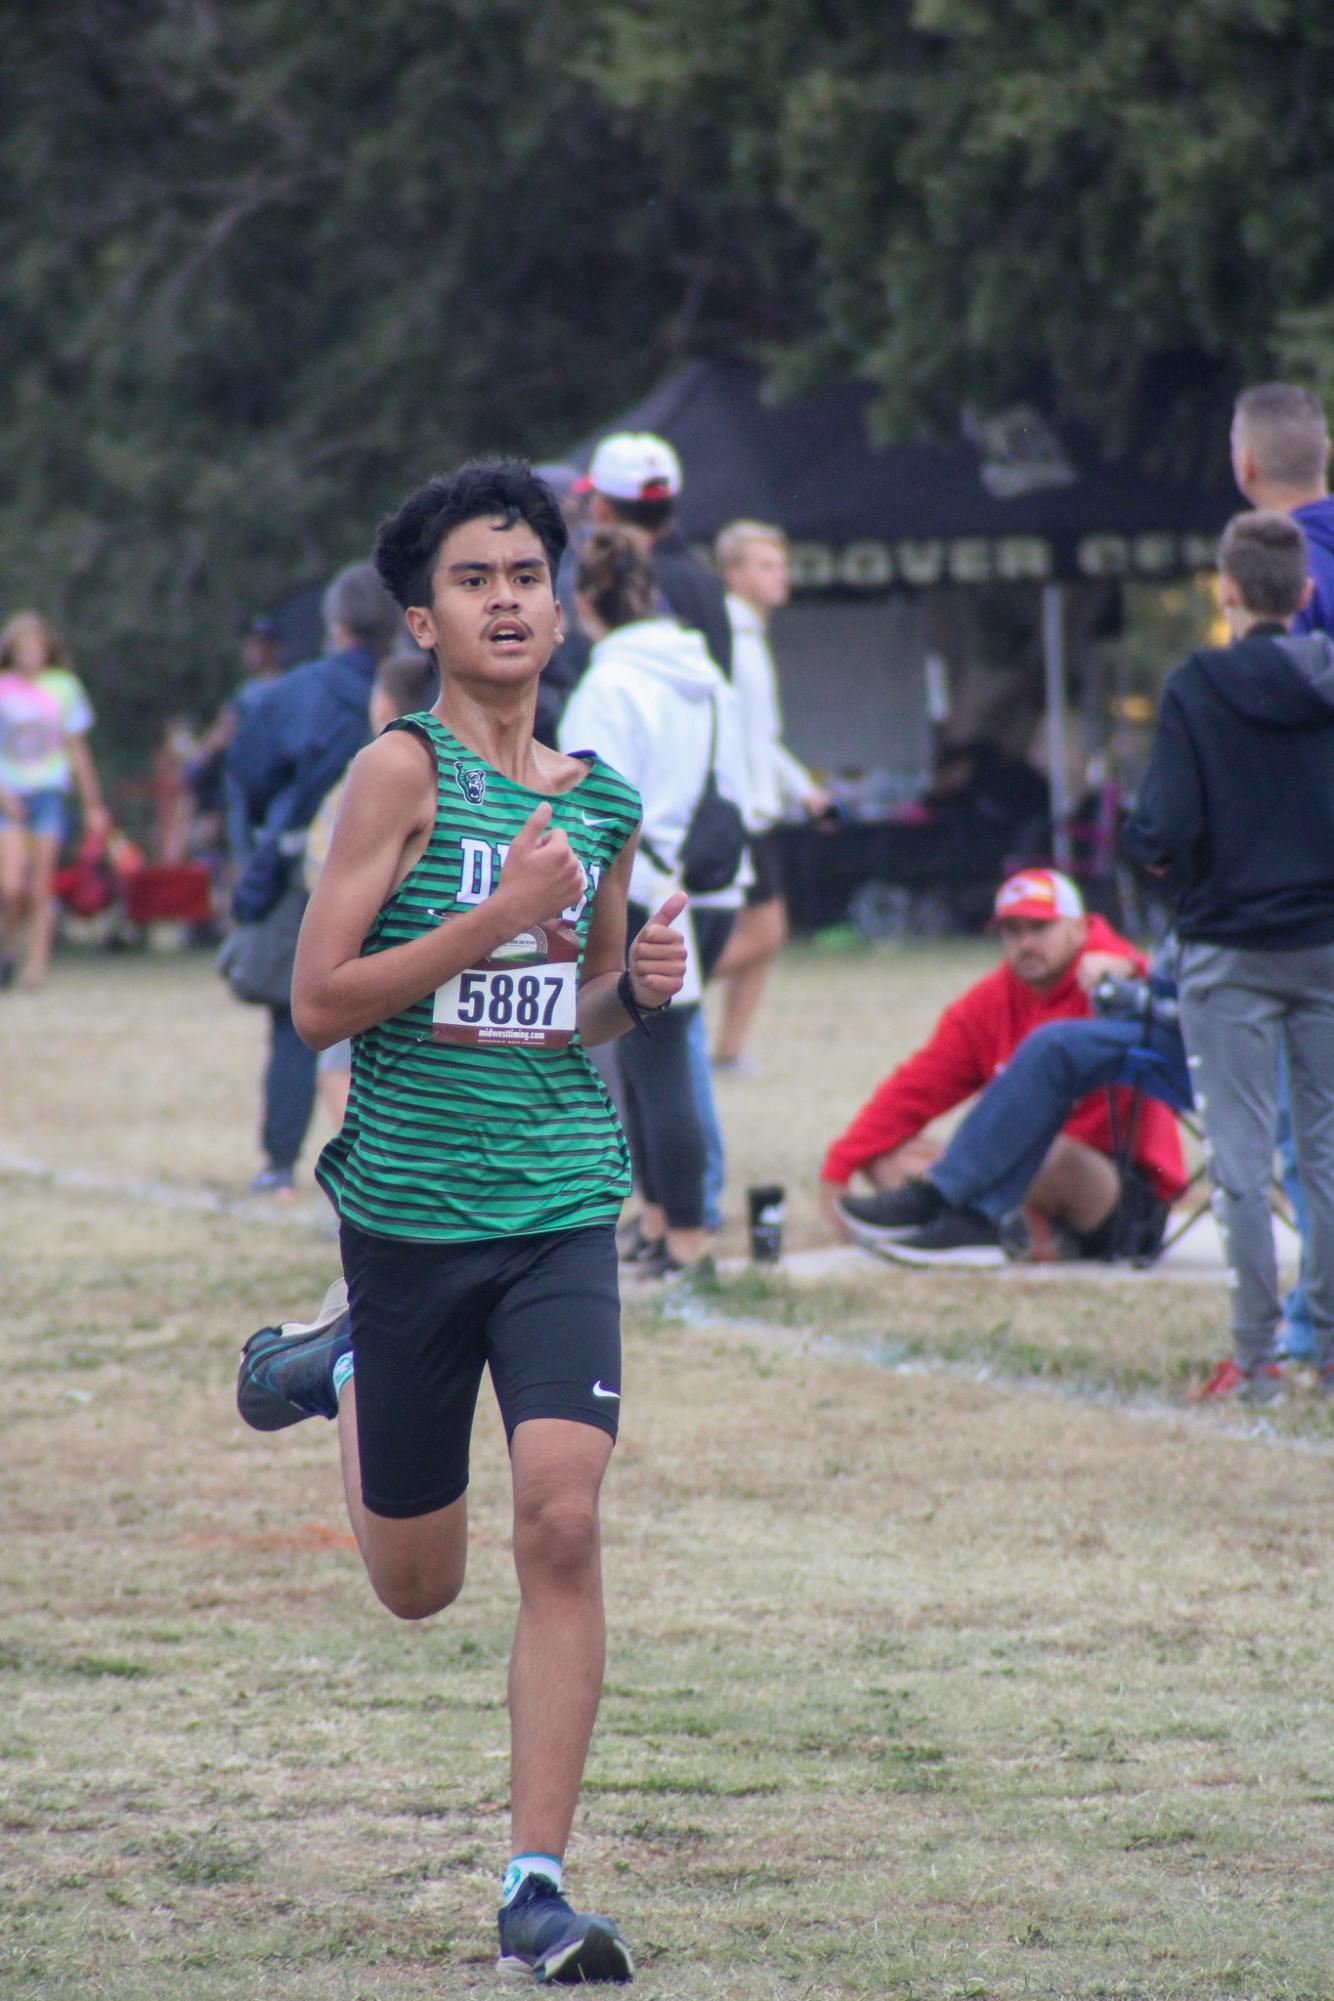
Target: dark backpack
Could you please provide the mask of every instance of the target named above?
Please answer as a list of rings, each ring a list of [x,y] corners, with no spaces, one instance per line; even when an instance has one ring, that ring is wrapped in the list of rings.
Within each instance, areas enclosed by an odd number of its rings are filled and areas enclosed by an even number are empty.
[[[705,782],[688,823],[679,858],[682,886],[690,893],[704,895],[725,889],[735,880],[746,846],[745,826],[739,808],[718,791],[714,767],[717,731],[717,701],[711,696],[711,731],[708,767]],[[654,865],[667,873],[664,863],[648,841],[641,836],[640,847]]]

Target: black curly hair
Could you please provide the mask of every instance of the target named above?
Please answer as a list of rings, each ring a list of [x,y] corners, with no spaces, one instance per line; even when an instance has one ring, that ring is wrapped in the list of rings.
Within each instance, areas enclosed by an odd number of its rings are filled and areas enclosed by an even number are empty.
[[[543,545],[553,583],[569,537],[556,495],[524,460],[507,458],[471,461],[451,474],[436,477],[409,497],[379,529],[374,556],[376,571],[401,607],[431,606],[433,573],[442,541],[458,526],[473,519],[501,517],[507,529],[522,520],[536,533]]]

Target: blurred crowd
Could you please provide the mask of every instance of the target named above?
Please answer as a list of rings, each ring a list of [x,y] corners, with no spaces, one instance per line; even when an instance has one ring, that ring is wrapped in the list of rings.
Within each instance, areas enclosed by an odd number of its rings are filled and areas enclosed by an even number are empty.
[[[1334,998],[1334,658],[1334,508],[1326,489],[1329,443],[1321,406],[1303,389],[1271,383],[1239,399],[1232,437],[1234,474],[1253,511],[1234,522],[1221,547],[1219,598],[1230,644],[1196,652],[1167,684],[1150,769],[1121,850],[1163,885],[1179,924],[1155,964],[1086,904],[1076,881],[1047,865],[1048,793],[1038,772],[982,740],[942,745],[922,804],[937,814],[990,812],[1015,829],[1014,852],[993,906],[999,965],[948,1008],[927,1044],[892,1068],[826,1153],[820,1180],[829,1231],[901,1264],[1114,1259],[1149,1264],[1170,1239],[1173,1207],[1189,1184],[1177,1119],[1202,1120],[1232,1277],[1235,1352],[1209,1393],[1259,1399],[1277,1388],[1283,1353],[1327,1365],[1334,1314]],[[830,791],[786,748],[769,623],[789,598],[788,544],[780,524],[737,519],[718,535],[711,567],[689,549],[678,524],[684,469],[666,439],[622,432],[600,442],[585,473],[562,463],[539,468],[563,511],[571,538],[557,583],[565,635],[540,683],[536,733],[553,748],[597,751],[640,791],[644,818],[630,886],[630,935],[676,886],[689,891],[687,986],[667,1017],[595,1056],[629,1137],[639,1199],[622,1232],[623,1262],[652,1278],[702,1270],[723,1217],[726,1163],[714,1092],[720,1075],[743,1073],[767,974],[786,937],[782,826],[836,830],[840,812]],[[336,1124],[347,1100],[350,1045],[314,1056],[292,1026],[289,977],[302,908],[327,851],[344,772],[358,750],[393,718],[431,707],[437,688],[433,657],[417,649],[371,564],[342,569],[325,591],[320,656],[289,667],[272,620],[256,615],[243,631],[240,684],[202,733],[170,725],[148,782],[153,809],[148,857],[116,838],[90,748],[93,708],[57,632],[38,612],[16,613],[0,630],[0,985],[36,986],[47,973],[61,888],[60,859],[78,816],[83,836],[62,884],[71,910],[120,872],[192,870],[208,881],[204,905],[184,900],[197,927],[222,914],[224,968],[236,994],[269,1012],[257,1194],[290,1196],[317,1095]],[[1274,1143],[1305,1248],[1304,1284],[1279,1303],[1270,1224]],[[970,1099],[974,1106],[945,1144],[932,1124]],[[712,1050],[700,1001],[710,983],[719,993]]]

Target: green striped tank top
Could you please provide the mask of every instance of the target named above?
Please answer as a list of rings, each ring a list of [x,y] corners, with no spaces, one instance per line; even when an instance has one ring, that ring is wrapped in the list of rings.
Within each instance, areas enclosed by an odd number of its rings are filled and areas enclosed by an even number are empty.
[[[343,1219],[372,1234],[418,1240],[461,1241],[582,1227],[615,1218],[630,1185],[628,1153],[618,1119],[576,1033],[570,1034],[575,969],[582,962],[595,886],[640,821],[639,795],[616,771],[590,754],[588,775],[566,794],[538,794],[485,764],[429,712],[398,720],[430,741],[438,765],[436,818],[425,852],[377,915],[362,946],[362,957],[411,941],[453,914],[485,900],[498,881],[509,843],[545,797],[585,871],[587,893],[556,922],[519,938],[477,970],[354,1038],[350,1094],[343,1128],[320,1155],[316,1175]],[[463,1030],[442,1024],[477,1021],[481,1026]]]

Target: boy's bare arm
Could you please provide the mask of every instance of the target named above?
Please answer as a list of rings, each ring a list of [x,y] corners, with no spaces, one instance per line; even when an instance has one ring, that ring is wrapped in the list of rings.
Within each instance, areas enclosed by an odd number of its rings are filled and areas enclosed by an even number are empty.
[[[638,835],[633,836],[601,878],[594,902],[584,956],[578,1003],[579,1034],[586,1047],[606,1042],[625,1032],[632,1022],[616,993],[621,973],[627,966],[625,943],[628,882]],[[686,948],[683,936],[669,927],[688,901],[684,893],[676,891],[637,934],[627,958],[635,998],[644,1009],[657,1008],[679,992],[685,976]]]
[[[398,1014],[526,928],[551,917],[582,894],[583,872],[563,833],[549,833],[550,805],[539,805],[514,840],[494,893],[485,901],[410,942],[361,958],[362,941],[399,879],[405,849],[435,819],[436,781],[419,744],[405,732],[392,732],[361,751],[349,770],[328,857],[303,920],[293,981],[293,1019],[307,1044],[320,1049]]]

